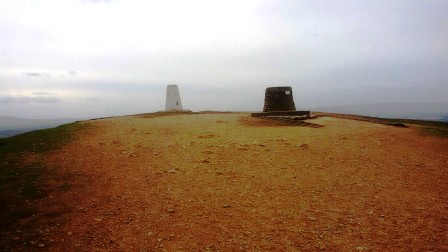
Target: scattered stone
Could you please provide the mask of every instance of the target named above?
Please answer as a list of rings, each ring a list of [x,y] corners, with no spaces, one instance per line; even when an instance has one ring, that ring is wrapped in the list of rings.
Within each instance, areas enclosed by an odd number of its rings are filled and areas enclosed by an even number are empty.
[[[95,218],[95,221],[100,222],[104,219],[102,218]]]
[[[244,147],[240,147],[236,150],[248,150],[248,149]]]
[[[210,161],[206,159],[204,159],[199,162],[203,163],[210,163]]]
[[[315,221],[318,220],[314,217],[309,217],[308,219],[311,221]]]
[[[153,236],[153,232],[149,232],[146,234],[150,237]]]
[[[69,232],[71,231],[67,232],[67,236],[68,234],[69,236],[73,234],[73,232]]]
[[[228,204],[225,204],[221,207],[226,208],[230,208],[232,206]]]
[[[213,151],[209,150],[206,150],[202,153],[207,154],[213,154]]]
[[[300,144],[299,147],[301,149],[308,149],[309,147],[309,145],[307,144]]]
[[[178,171],[174,169],[170,169],[169,171],[168,169],[168,173],[175,173]]]
[[[166,212],[173,213],[175,212],[175,210],[171,208],[166,210],[168,211]]]
[[[37,246],[41,247],[44,247],[46,245],[42,243]]]

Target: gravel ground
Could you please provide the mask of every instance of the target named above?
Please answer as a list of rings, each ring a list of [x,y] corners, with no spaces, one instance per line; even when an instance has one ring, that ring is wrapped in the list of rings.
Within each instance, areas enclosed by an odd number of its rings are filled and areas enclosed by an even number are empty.
[[[55,170],[48,178],[47,189],[53,193],[36,203],[41,213],[25,221],[37,223],[39,238],[18,232],[12,239],[17,240],[17,250],[40,248],[51,251],[235,251],[239,250],[258,251],[448,251],[448,139],[425,136],[410,128],[399,128],[367,122],[328,117],[309,120],[305,123],[289,126],[271,125],[262,119],[250,118],[248,114],[211,114],[172,115],[159,117],[145,116],[118,117],[86,122],[93,126],[90,130],[80,132],[77,138],[62,149],[45,157],[47,164]]]

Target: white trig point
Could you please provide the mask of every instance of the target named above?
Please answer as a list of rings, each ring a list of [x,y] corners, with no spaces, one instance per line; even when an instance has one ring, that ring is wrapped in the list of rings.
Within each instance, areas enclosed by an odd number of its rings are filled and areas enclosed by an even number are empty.
[[[174,84],[167,86],[166,99],[165,111],[172,111],[174,110],[181,111],[183,110],[179,92],[178,86]]]

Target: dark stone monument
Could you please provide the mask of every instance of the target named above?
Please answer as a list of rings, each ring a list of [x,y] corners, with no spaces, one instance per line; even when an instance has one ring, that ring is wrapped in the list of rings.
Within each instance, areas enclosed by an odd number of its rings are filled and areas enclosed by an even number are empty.
[[[286,116],[298,118],[301,117],[306,119],[311,117],[310,111],[296,111],[295,102],[294,104],[292,88],[287,86],[282,86],[280,87],[270,87],[266,88],[263,112],[255,113],[250,113],[254,117],[259,117]]]
[[[266,88],[263,112],[284,111],[296,111],[295,104],[293,98],[292,88],[284,86],[285,87],[270,87]]]

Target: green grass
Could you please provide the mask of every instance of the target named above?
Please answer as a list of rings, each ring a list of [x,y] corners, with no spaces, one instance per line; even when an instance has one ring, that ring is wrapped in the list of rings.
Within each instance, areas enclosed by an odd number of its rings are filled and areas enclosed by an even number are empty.
[[[407,125],[414,126],[420,129],[423,133],[434,136],[444,137],[448,137],[448,122],[434,121],[419,120],[407,119],[384,119],[392,123],[399,123]]]
[[[401,127],[414,127],[420,130],[423,134],[428,135],[439,137],[448,137],[448,122],[435,121],[421,120],[410,119],[388,118],[380,118],[376,117],[364,116],[345,114],[329,113],[317,112],[312,112],[318,116],[329,116],[339,118],[344,118],[356,120],[365,121],[382,124]]]
[[[35,215],[37,210],[32,203],[35,199],[46,197],[47,193],[45,190],[44,181],[45,175],[51,172],[52,167],[45,167],[41,159],[44,154],[61,147],[72,139],[76,132],[87,127],[87,125],[76,122],[49,129],[41,130],[30,132],[15,136],[0,139],[0,238],[0,248],[7,248],[8,239],[7,237],[13,227],[21,219]],[[28,163],[24,162],[24,158],[30,154],[37,157]],[[34,227],[26,227],[31,229]]]

